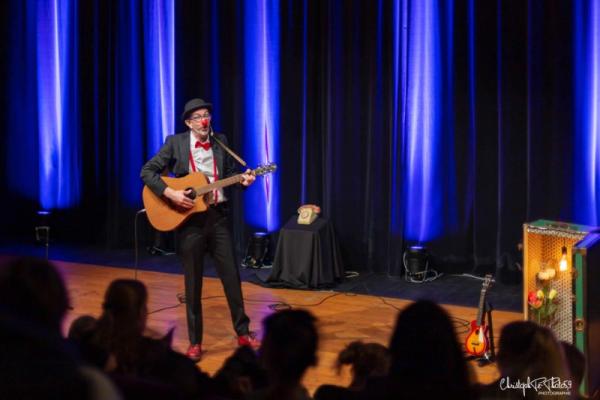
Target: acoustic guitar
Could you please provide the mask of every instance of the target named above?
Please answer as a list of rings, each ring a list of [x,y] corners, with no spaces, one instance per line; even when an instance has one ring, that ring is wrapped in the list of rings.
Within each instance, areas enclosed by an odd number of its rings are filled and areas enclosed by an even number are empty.
[[[196,200],[193,207],[189,209],[182,209],[163,197],[159,197],[145,185],[142,194],[143,201],[149,221],[154,228],[160,231],[170,231],[176,229],[191,216],[196,213],[200,213],[206,211],[209,205],[209,197],[213,190],[223,188],[238,183],[242,181],[242,174],[238,174],[227,178],[210,183],[204,174],[200,172],[195,172],[180,178],[168,177],[161,177],[166,184],[173,189],[178,190],[191,190],[189,197]],[[270,163],[259,167],[249,173],[259,176],[271,173],[278,167],[274,163]]]
[[[471,329],[465,341],[465,348],[467,353],[479,357],[485,354],[489,348],[489,338],[488,333],[489,327],[484,322],[484,307],[486,294],[492,280],[492,274],[487,274],[482,285],[479,302],[479,305],[477,319],[471,322]]]

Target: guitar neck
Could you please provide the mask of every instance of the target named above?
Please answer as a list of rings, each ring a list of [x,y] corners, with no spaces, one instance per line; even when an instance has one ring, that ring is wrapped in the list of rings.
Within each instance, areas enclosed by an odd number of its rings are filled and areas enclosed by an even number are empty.
[[[227,178],[216,181],[196,189],[197,193],[201,195],[216,190],[238,183],[242,181],[242,174],[238,174]]]
[[[485,297],[485,290],[482,290],[480,296],[478,311],[477,318],[477,325],[480,326],[482,325],[483,316],[483,312]]]
[[[477,319],[477,326],[481,326],[483,321],[484,305],[486,294],[492,280],[492,278],[491,274],[487,274],[482,285],[482,290],[481,288],[479,303]]]

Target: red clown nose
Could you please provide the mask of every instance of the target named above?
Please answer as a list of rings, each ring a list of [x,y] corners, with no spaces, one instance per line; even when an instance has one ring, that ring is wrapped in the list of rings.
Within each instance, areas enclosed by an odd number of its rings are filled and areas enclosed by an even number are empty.
[[[208,128],[210,122],[209,121],[207,118],[201,120],[201,126],[204,128]]]

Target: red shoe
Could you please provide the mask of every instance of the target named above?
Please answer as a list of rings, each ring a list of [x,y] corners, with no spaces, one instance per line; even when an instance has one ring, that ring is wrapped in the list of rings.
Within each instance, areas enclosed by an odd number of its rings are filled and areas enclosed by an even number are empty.
[[[253,348],[259,348],[261,343],[259,339],[257,339],[256,335],[254,332],[250,332],[249,334],[243,335],[238,336],[237,341],[238,339],[238,345],[241,346],[249,346]]]
[[[190,345],[185,355],[189,358],[196,362],[198,362],[201,360],[203,353],[202,349],[200,344],[194,344]]]

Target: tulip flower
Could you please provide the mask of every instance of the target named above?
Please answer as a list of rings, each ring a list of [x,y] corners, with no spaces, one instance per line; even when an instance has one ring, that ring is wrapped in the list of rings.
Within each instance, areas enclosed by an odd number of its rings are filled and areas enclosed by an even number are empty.
[[[533,304],[537,299],[537,296],[535,291],[530,291],[528,297],[528,302],[529,304]]]

